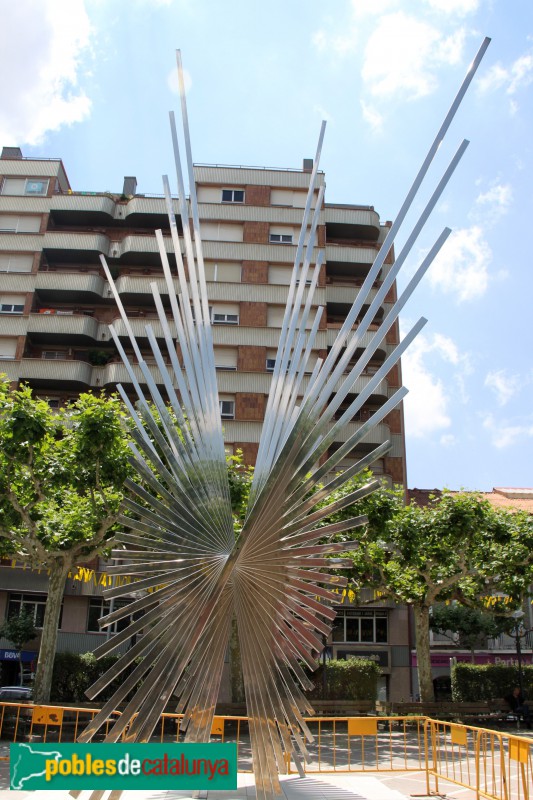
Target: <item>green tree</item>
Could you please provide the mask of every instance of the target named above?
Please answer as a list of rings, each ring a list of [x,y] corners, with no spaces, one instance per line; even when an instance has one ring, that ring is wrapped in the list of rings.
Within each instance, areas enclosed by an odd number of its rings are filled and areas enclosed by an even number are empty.
[[[116,529],[124,482],[129,471],[127,439],[123,426],[124,416],[118,399],[84,394],[58,413],[53,412],[45,401],[34,398],[28,386],[11,391],[7,382],[1,382],[0,388],[0,551],[34,568],[46,569],[49,574],[48,594],[34,688],[35,702],[45,702],[49,699],[61,604],[67,576],[76,566],[90,560],[110,546]]]
[[[355,531],[359,546],[350,554],[354,566],[348,573],[352,588],[357,592],[364,588],[370,588],[395,601],[412,607],[414,616],[419,680],[421,699],[427,701],[433,700],[429,639],[430,609],[437,603],[454,599],[463,604],[483,608],[489,600],[495,601],[494,609],[505,613],[518,606],[529,591],[533,576],[533,516],[523,513],[516,513],[494,508],[478,495],[469,493],[444,493],[440,499],[434,498],[426,508],[413,504],[404,506],[400,495],[384,488],[357,506],[369,516],[369,525],[362,531]],[[495,599],[498,594],[506,595],[506,605]]]
[[[430,630],[440,634],[457,643],[459,647],[470,650],[473,664],[475,659],[475,649],[481,645],[486,638],[494,638],[507,631],[515,624],[515,619],[496,614],[476,608],[468,607],[455,603],[450,604],[438,604],[432,607],[430,617]]]
[[[23,608],[20,614],[11,616],[6,619],[0,627],[0,635],[12,643],[19,652],[19,675],[20,685],[23,686],[23,673],[22,650],[25,644],[35,638],[37,634],[33,617]]]

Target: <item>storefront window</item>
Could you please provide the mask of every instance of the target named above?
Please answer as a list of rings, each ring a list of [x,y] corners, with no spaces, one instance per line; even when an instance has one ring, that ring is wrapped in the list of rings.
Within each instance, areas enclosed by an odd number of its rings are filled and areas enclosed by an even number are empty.
[[[387,611],[379,610],[353,609],[338,609],[332,632],[332,642],[378,643],[388,643],[388,616]]]

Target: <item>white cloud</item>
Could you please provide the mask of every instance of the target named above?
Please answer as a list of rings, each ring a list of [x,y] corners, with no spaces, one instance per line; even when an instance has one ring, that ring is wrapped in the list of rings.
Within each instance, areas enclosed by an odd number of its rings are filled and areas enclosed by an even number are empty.
[[[458,302],[468,301],[483,295],[487,290],[489,282],[489,274],[488,267],[492,258],[492,253],[485,239],[481,227],[474,226],[469,228],[457,230],[451,235],[429,269],[429,279],[434,287],[448,293],[455,294]]]
[[[427,4],[434,10],[450,15],[455,15],[463,17],[476,12],[479,5],[479,0],[425,0]]]
[[[519,387],[518,376],[507,376],[505,370],[498,370],[500,371],[489,372],[485,379],[485,385],[494,391],[499,406],[504,406],[513,397]]]
[[[470,217],[482,220],[485,225],[489,225],[497,223],[509,210],[513,202],[513,193],[511,184],[495,183],[486,191],[480,192],[475,202],[477,206]]]
[[[362,71],[362,75],[369,92],[375,97],[386,98],[399,95],[404,97],[415,98],[430,94],[437,87],[436,68],[444,64],[455,64],[461,59],[465,35],[464,29],[459,29],[447,38],[435,27],[401,11],[382,17],[367,43]]]
[[[522,388],[531,382],[531,377],[524,378],[517,374],[510,374],[504,369],[489,372],[485,379],[485,385],[495,393],[498,405],[503,406],[507,404]]]
[[[513,201],[512,188],[510,184],[496,184],[486,191],[479,194],[476,200],[476,204],[487,204],[497,206],[502,212],[506,212]]]
[[[447,336],[437,333],[432,336],[419,335],[402,358],[403,381],[409,392],[404,401],[406,435],[418,438],[428,438],[433,434],[444,431],[440,437],[440,442],[443,446],[450,447],[456,443],[456,437],[448,430],[452,424],[451,409],[452,400],[467,403],[468,397],[464,387],[464,379],[472,371],[468,353],[461,353],[453,340]],[[404,322],[401,326],[402,337],[408,325]],[[450,365],[452,369],[446,368],[445,365]]]
[[[381,133],[383,129],[384,119],[382,114],[374,107],[361,100],[360,102],[363,119],[367,122],[374,132]]]
[[[522,89],[533,83],[533,53],[526,53],[515,60],[510,66],[506,67],[499,63],[495,64],[478,82],[478,90],[480,93],[494,91],[503,88],[508,96],[510,113],[515,114],[518,109],[518,104],[514,96]]]
[[[81,59],[88,52],[91,38],[91,25],[82,0],[19,0],[18,2],[4,4],[2,15],[2,47],[0,51],[0,71],[4,76],[3,87],[0,91],[0,142],[6,145],[38,144],[48,132],[85,119],[90,113],[91,101],[78,86]],[[11,80],[4,79],[9,75],[13,76]]]
[[[493,446],[499,449],[501,449],[521,443],[525,439],[533,438],[533,425],[530,421],[522,422],[514,422],[506,420],[501,421],[497,421],[492,414],[485,414],[483,420],[483,427],[489,432]]]

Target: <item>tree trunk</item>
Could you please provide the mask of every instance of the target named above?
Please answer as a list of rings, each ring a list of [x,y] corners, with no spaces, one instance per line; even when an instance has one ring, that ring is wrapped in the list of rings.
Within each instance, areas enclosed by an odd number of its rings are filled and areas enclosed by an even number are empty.
[[[50,701],[50,697],[54,659],[56,652],[61,606],[67,577],[70,565],[66,560],[58,558],[53,560],[50,566],[50,572],[48,588],[48,594],[45,611],[40,648],[35,678],[33,695],[35,704],[42,704]]]
[[[429,606],[423,605],[413,605],[415,626],[417,659],[420,699],[424,702],[434,702],[434,691],[432,679],[430,646],[429,631]]]

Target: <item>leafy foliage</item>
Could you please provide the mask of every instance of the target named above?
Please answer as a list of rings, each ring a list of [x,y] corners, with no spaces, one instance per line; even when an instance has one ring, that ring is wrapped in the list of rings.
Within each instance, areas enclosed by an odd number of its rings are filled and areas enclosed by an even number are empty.
[[[67,551],[77,559],[92,557],[95,547],[99,547],[111,534],[122,497],[121,488],[128,472],[128,456],[119,402],[115,399],[85,394],[58,414],[53,412],[45,401],[34,398],[28,386],[11,392],[6,381],[0,384],[0,547],[3,555],[11,555],[34,566],[49,567],[50,559]]]
[[[10,390],[8,381],[0,381],[0,554],[11,556],[31,566],[47,569],[49,573],[49,587],[34,692],[36,702],[45,702],[49,699],[61,601],[69,569],[103,552],[110,546],[117,524],[124,482],[129,472],[129,452],[124,427],[127,419],[117,398],[84,394],[57,414],[44,401],[33,397],[29,387]]]
[[[22,650],[25,644],[36,637],[37,631],[34,625],[34,619],[26,610],[22,610],[20,614],[11,616],[0,625],[0,635],[12,643],[17,650]]]
[[[334,659],[327,662],[325,666],[326,678],[325,683],[326,691],[324,695],[324,680],[323,675],[324,665],[320,665],[317,671],[313,673],[312,678],[316,688],[309,694],[310,699],[339,700],[351,701],[356,700],[370,700],[375,701],[377,696],[377,681],[380,674],[380,668],[373,660],[362,658],[351,658],[346,660]]]
[[[459,663],[453,666],[451,675],[452,687],[452,700],[459,702],[474,702],[480,700],[490,700],[504,698],[511,693],[513,687],[519,684],[518,667],[498,664],[476,665]],[[526,693],[529,698],[533,698],[533,666],[529,665],[522,666],[523,684]]]
[[[494,638],[507,631],[515,624],[515,619],[467,607],[454,603],[449,605],[443,604],[438,604],[432,607],[430,619],[430,626],[433,631],[446,636],[463,648],[473,650],[481,644],[485,638]]]
[[[97,660],[93,653],[77,654],[67,652],[56,654],[54,661],[51,700],[60,703],[86,703],[85,691],[118,660],[117,656],[109,655]],[[99,698],[99,702],[107,700],[115,691],[122,680],[121,676],[104,689]]]

